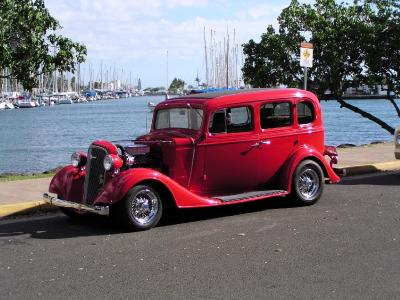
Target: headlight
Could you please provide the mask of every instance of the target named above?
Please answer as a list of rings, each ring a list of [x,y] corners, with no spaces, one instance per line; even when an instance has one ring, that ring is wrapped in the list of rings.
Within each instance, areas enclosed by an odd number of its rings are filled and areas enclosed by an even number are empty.
[[[396,142],[399,146],[400,144],[400,134],[396,136],[395,139]]]
[[[87,157],[85,153],[81,152],[76,152],[71,155],[71,162],[72,166],[77,168],[85,165],[87,161]]]
[[[103,163],[104,169],[107,171],[111,171],[109,170],[113,169],[114,165],[113,158],[111,155],[107,155],[104,159]]]
[[[105,157],[103,162],[103,166],[106,171],[117,170],[121,168],[123,164],[123,161],[118,155],[110,154]]]

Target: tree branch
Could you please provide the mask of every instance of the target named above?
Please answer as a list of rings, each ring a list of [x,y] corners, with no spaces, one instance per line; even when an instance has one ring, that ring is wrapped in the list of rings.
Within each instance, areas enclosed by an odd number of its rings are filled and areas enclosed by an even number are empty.
[[[0,79],[7,79],[16,80],[17,78],[16,77],[12,77],[11,73],[10,75],[0,75]]]
[[[400,109],[399,107],[393,98],[392,98],[387,99],[391,102],[395,109],[397,113],[398,117],[400,117]]]
[[[341,98],[340,97],[336,97],[336,101],[340,104],[341,108],[344,107],[360,115],[365,118],[366,118],[379,125],[384,129],[390,133],[392,135],[394,135],[395,129],[382,120],[363,110],[346,102]]]

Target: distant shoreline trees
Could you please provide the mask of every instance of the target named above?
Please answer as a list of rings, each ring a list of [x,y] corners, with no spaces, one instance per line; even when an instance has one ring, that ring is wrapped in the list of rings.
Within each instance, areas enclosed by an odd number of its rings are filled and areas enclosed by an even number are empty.
[[[308,89],[317,94],[319,98],[324,97],[326,91],[330,90],[330,96],[337,101],[340,105],[374,122],[390,133],[394,135],[394,128],[379,118],[345,101],[343,97],[345,89],[353,84],[361,85],[366,84],[370,86],[378,83],[388,87],[387,97],[394,107],[396,113],[400,118],[400,108],[392,97],[392,92],[400,95],[400,2],[395,0],[357,0],[352,4],[338,3],[334,0],[316,0],[314,4],[301,4],[296,0],[292,0],[289,6],[283,10],[278,19],[279,25],[278,32],[271,26],[267,26],[267,31],[261,35],[260,43],[251,40],[243,45],[245,62],[242,70],[245,82],[255,87],[267,87],[283,85],[290,87],[303,87],[303,71],[299,64],[300,43],[307,40],[314,45],[314,60],[313,67],[308,70]]]
[[[178,91],[182,92],[184,89],[185,82],[182,79],[174,78],[169,87],[169,92],[177,93]]]

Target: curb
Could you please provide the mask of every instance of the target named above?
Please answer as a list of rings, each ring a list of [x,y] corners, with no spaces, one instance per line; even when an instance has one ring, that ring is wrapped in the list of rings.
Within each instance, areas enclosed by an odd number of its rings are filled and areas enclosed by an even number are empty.
[[[361,175],[365,174],[381,172],[392,171],[400,170],[400,160],[398,161],[394,161],[372,164],[364,165],[360,165],[344,167],[335,169],[335,170],[341,177],[345,177],[357,175]]]
[[[0,219],[7,217],[21,215],[27,215],[39,212],[46,212],[58,210],[58,207],[49,204],[44,202],[45,201],[33,201],[29,202],[19,203],[0,205]]]

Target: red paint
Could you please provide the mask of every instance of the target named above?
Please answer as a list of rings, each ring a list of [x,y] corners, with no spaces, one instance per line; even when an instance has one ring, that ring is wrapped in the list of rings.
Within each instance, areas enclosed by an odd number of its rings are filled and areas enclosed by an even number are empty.
[[[117,155],[118,153],[117,149],[115,145],[108,141],[102,140],[97,140],[99,141],[94,141],[92,144],[103,148],[106,149],[109,154],[113,154]]]
[[[114,154],[110,154],[111,158],[112,156],[113,164],[113,170],[118,170],[122,167],[123,163],[123,161],[119,156]]]
[[[222,202],[212,196],[237,193],[259,189],[266,185],[276,189],[284,190],[280,196],[290,193],[293,174],[301,161],[308,159],[316,161],[321,167],[329,180],[334,183],[339,181],[330,164],[325,160],[324,155],[330,157],[332,164],[338,161],[334,147],[324,147],[324,131],[319,101],[314,94],[299,89],[270,89],[227,95],[206,99],[188,95],[183,98],[171,99],[156,105],[154,117],[158,110],[173,107],[191,107],[203,110],[203,122],[200,130],[176,129],[167,129],[155,130],[155,116],[150,133],[140,137],[135,142],[148,146],[152,155],[162,160],[161,170],[146,168],[132,168],[106,177],[106,183],[99,193],[95,204],[111,205],[122,200],[128,191],[134,186],[144,182],[157,182],[170,191],[177,206],[183,208],[201,207],[227,205],[249,201],[265,199],[261,197],[232,202]],[[249,131],[230,133],[211,134],[208,128],[213,114],[216,110],[247,106],[253,115],[253,126]],[[59,194],[65,199],[78,202],[82,200],[84,179],[84,172],[69,166],[60,171],[52,180],[49,191]],[[274,105],[283,102],[290,103],[293,122],[284,127],[261,129],[260,110],[263,105]],[[315,113],[315,118],[307,124],[298,124],[297,106],[302,102],[306,102],[311,105]],[[105,149],[112,155],[116,169],[120,169],[122,160],[118,156],[115,145],[107,141],[97,141],[92,143]]]
[[[76,168],[71,165],[69,165],[60,170],[53,178],[50,184],[49,188],[49,192],[57,194],[61,199],[69,200],[75,202],[82,202],[83,196],[83,189],[85,177],[85,171],[80,169],[81,168]]]

